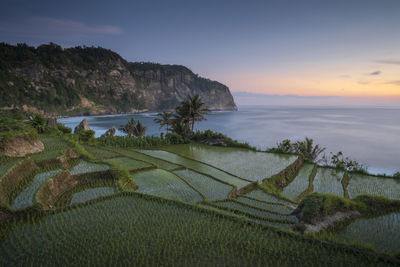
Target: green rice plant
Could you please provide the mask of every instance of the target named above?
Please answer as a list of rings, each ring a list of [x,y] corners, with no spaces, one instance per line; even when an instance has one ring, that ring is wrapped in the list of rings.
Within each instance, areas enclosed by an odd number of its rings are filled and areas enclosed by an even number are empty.
[[[165,151],[157,150],[140,150],[138,151],[147,155],[161,159],[175,164],[182,165],[189,169],[211,176],[225,183],[235,186],[239,188],[243,187],[249,184],[250,182],[241,179],[237,177],[231,175],[225,172],[203,163],[197,161],[182,157],[176,154]]]
[[[400,212],[393,213],[373,218],[361,218],[357,219],[341,229],[337,230],[334,235],[338,240],[342,240],[351,243],[371,244],[375,248],[381,251],[396,252],[400,250]]]
[[[173,172],[182,177],[186,180],[191,184],[209,200],[213,200],[224,199],[228,197],[229,193],[233,190],[232,186],[222,183],[203,174],[201,174],[191,170],[181,170]]]
[[[237,200],[239,203],[252,206],[253,207],[261,209],[278,213],[285,215],[290,215],[293,211],[293,209],[287,206],[267,203],[259,201],[245,197],[238,197]]]
[[[260,182],[265,178],[269,177],[281,171],[296,160],[297,156],[272,154],[274,153],[257,152],[252,150],[237,148],[210,146],[199,144],[186,144],[182,145],[178,145],[163,147],[163,149],[202,162],[206,163],[247,180]]]
[[[146,171],[134,174],[133,173],[133,177],[135,181],[139,187],[138,192],[163,197],[170,199],[179,200],[192,203],[202,201],[203,199],[200,194],[193,189],[187,184],[174,174],[170,172],[160,169],[156,169],[154,170]]]
[[[140,161],[125,157],[118,157],[120,158],[105,159],[104,162],[117,164],[118,165],[122,167],[128,169],[126,170],[131,171],[138,170],[148,168],[154,166],[150,164],[142,161]]]
[[[97,188],[92,188],[86,189],[80,192],[74,193],[72,196],[71,201],[71,205],[74,204],[79,203],[83,203],[90,200],[105,196],[112,195],[116,192],[114,187],[95,187]]]
[[[213,206],[209,204],[197,203],[196,206],[221,214],[226,215],[231,217],[235,217],[241,220],[246,221],[254,222],[261,225],[274,228],[279,229],[286,231],[290,229],[292,225],[290,224],[286,224],[270,221],[268,221],[261,219],[251,217],[251,218],[244,215],[237,214],[233,213],[226,209],[222,209],[218,207],[213,205]]]
[[[273,204],[278,204],[285,205],[289,207],[293,207],[293,204],[289,202],[271,195],[260,189],[257,189],[245,194],[245,196],[256,200]]]
[[[83,174],[88,173],[105,171],[111,168],[109,166],[105,164],[101,164],[93,163],[82,160],[80,160],[80,162],[70,170],[70,172],[72,175]]]
[[[236,217],[229,217],[213,211],[165,200],[147,197],[136,194],[123,195],[110,197],[106,200],[68,209],[63,212],[51,212],[40,216],[31,214],[23,218],[12,220],[6,227],[0,227],[0,234],[2,241],[0,245],[0,266],[61,266],[66,264],[75,266],[104,265],[163,266],[333,266],[395,266],[399,264],[393,260],[380,257],[373,253],[364,253],[364,249],[356,252],[345,247],[339,247],[326,242],[304,238],[293,234],[280,232],[249,223]]]
[[[315,178],[313,184],[314,188],[314,192],[327,193],[334,194],[339,196],[344,197],[344,193],[343,188],[341,181],[343,177],[344,172],[340,170],[329,168],[318,168],[318,170]]]
[[[46,160],[55,159],[60,156],[62,156],[62,151],[60,150],[48,150],[50,151],[45,151],[40,153],[31,155],[31,158],[36,162],[38,162]]]
[[[212,204],[218,207],[226,208],[231,211],[234,212],[238,212],[244,215],[250,216],[257,217],[264,220],[277,222],[285,224],[286,223],[294,223],[298,222],[298,221],[297,217],[289,215],[286,215],[280,214],[276,212],[264,210],[257,208],[250,207],[249,205],[244,205],[236,201],[223,201],[219,202],[215,202]]]
[[[83,145],[86,151],[93,155],[96,159],[102,159],[109,158],[118,157],[122,156],[120,154],[109,150],[104,148],[92,146],[87,145]]]
[[[10,158],[10,159],[6,161],[5,159],[0,165],[0,178],[3,175],[10,169],[15,165],[19,163],[19,162],[23,160],[24,159],[16,158]]]
[[[9,208],[12,204],[19,193],[23,190],[27,183],[28,183],[32,180],[34,175],[38,168],[31,158],[27,157],[15,164],[4,173],[0,178],[0,204]]]
[[[17,160],[21,158],[12,157],[8,156],[0,155],[0,167],[3,164],[10,162],[16,161]]]
[[[71,146],[66,141],[59,137],[53,136],[42,135],[39,139],[43,142],[45,148],[42,152],[34,154],[31,155],[31,158],[36,162],[45,160],[54,159],[62,155],[63,150]]]
[[[309,177],[308,188],[303,192],[296,198],[296,202],[300,202],[305,197],[310,194],[314,191],[314,184],[313,186],[314,180],[318,170],[318,166],[316,165],[314,165],[314,167]],[[343,183],[343,180],[342,181]]]
[[[383,196],[390,199],[396,199],[400,200],[400,179],[383,178],[371,176],[360,175],[356,175],[350,174],[351,177],[347,188],[350,198],[354,198],[360,195],[364,194],[368,194],[378,196]]]
[[[34,199],[34,195],[41,185],[49,179],[62,171],[61,169],[55,169],[57,170],[52,170],[36,174],[33,179],[33,180],[17,197],[11,207],[13,209],[21,209],[29,207],[33,205]]]
[[[305,163],[301,168],[298,174],[294,180],[288,185],[284,188],[281,194],[286,197],[291,198],[289,199],[296,200],[299,196],[299,195],[307,189],[309,185],[309,178],[313,170],[314,166],[314,165],[309,163]]]
[[[53,136],[49,136],[43,135],[45,136],[40,136],[40,142],[41,140],[45,147],[45,150],[43,151],[51,151],[58,150],[60,151],[70,146],[68,143],[61,138]]]
[[[173,170],[179,168],[183,166],[178,165],[159,159],[138,152],[133,150],[134,149],[125,149],[119,148],[121,149],[116,149],[114,148],[115,151],[127,157],[147,162],[162,169],[169,170]]]
[[[53,203],[54,206],[58,208],[64,208],[70,205],[75,204],[82,203],[102,197],[111,195],[116,194],[118,190],[113,176],[108,173],[93,173],[91,174],[84,174],[79,177],[78,183],[69,188],[57,196]]]

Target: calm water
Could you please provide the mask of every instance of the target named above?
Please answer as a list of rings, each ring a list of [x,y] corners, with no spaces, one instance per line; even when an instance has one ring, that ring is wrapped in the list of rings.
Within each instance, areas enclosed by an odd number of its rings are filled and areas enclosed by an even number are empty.
[[[284,139],[302,139],[307,136],[313,138],[316,142],[327,148],[328,153],[342,151],[348,156],[368,166],[368,170],[372,173],[384,173],[391,174],[400,170],[400,108],[377,108],[301,107],[240,106],[238,111],[227,111],[215,112],[207,116],[208,120],[198,124],[196,128],[202,130],[209,129],[221,132],[237,140],[247,142],[261,149],[273,146],[278,142]],[[90,128],[96,131],[97,137],[113,126],[118,127],[126,122],[133,115],[112,115],[110,116],[95,116],[87,117]],[[159,126],[152,121],[157,114],[137,114],[134,118],[144,123],[148,128],[147,135],[160,135]],[[67,126],[73,128],[85,117],[72,117],[58,120]],[[116,133],[122,135],[121,131]]]

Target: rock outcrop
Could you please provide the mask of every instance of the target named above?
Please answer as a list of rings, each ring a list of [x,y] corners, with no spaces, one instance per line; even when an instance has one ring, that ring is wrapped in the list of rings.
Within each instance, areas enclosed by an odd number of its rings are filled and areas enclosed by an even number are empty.
[[[57,128],[57,119],[55,118],[47,118],[47,126],[53,128]]]
[[[44,145],[39,139],[35,139],[31,140],[24,137],[16,136],[1,145],[0,150],[0,155],[2,155],[14,157],[22,157],[29,154],[38,153],[43,151],[44,149]]]
[[[102,135],[101,136],[101,137],[114,136],[115,136],[116,130],[116,129],[117,128],[113,127],[108,130]]]
[[[159,111],[172,109],[189,95],[199,95],[207,108],[214,110],[235,110],[236,106],[228,87],[218,82],[203,78],[194,73],[186,67],[178,65],[164,65],[152,63],[130,63],[114,52],[101,48],[78,47],[63,49],[56,44],[42,45],[37,48],[22,45],[14,46],[2,43],[0,47],[0,64],[5,67],[0,78],[0,108],[18,108],[51,116],[60,114],[73,115],[82,115],[132,113],[143,111]]]
[[[333,214],[325,216],[326,217],[319,218],[319,220],[313,223],[303,223],[300,218],[300,223],[297,224],[293,226],[293,230],[298,231],[304,233],[318,233],[322,231],[335,226],[336,224],[349,220],[359,217],[361,215],[359,211],[358,211],[353,210],[345,212],[339,211]]]
[[[90,130],[90,128],[88,122],[86,118],[84,118],[80,123],[79,125],[75,127],[74,132],[75,134],[83,130]]]

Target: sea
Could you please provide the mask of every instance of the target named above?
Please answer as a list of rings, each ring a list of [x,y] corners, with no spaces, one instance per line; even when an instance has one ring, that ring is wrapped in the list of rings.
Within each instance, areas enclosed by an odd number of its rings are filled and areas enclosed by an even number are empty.
[[[275,146],[279,142],[285,139],[295,140],[302,140],[306,137],[312,138],[316,144],[326,148],[326,156],[342,151],[344,155],[365,165],[370,173],[390,175],[400,170],[400,107],[336,107],[306,106],[265,106],[243,105],[238,107],[238,111],[215,111],[206,116],[207,120],[197,123],[195,128],[199,130],[209,129],[220,132],[238,141],[245,142],[262,150]],[[117,128],[125,123],[133,116],[147,127],[147,135],[158,135],[166,129],[161,129],[154,121],[158,113],[143,113],[131,115],[113,115],[70,117],[57,120],[73,130],[84,118],[88,119],[89,127],[96,132],[96,137],[100,136],[108,129],[114,126]],[[124,135],[119,130],[116,135]]]

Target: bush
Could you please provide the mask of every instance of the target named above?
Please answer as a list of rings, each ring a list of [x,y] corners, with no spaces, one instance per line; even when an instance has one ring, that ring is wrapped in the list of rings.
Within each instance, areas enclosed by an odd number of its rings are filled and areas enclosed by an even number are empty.
[[[47,126],[47,121],[45,117],[39,114],[35,114],[37,115],[33,115],[30,121],[31,126],[36,129],[39,134],[42,133],[46,130]]]
[[[171,144],[180,144],[184,143],[184,139],[178,134],[174,133],[168,133],[167,135],[166,133],[165,139]],[[162,136],[161,139],[163,139]]]
[[[367,172],[367,168],[363,165],[354,160],[349,159],[348,157],[344,157],[343,153],[341,152],[336,153],[338,154],[332,154],[331,161],[334,167],[345,170],[349,172],[359,173],[364,174],[368,174]]]
[[[68,127],[67,127],[61,123],[57,123],[57,124],[58,131],[59,129],[62,133],[67,134],[72,133],[72,129]]]
[[[304,141],[298,141],[293,143],[288,139],[284,140],[280,143],[277,144],[277,147],[268,149],[267,152],[276,153],[291,154],[295,154],[300,155],[307,160],[314,162],[319,162],[325,158],[317,160],[320,156],[326,149],[318,145],[314,145],[314,140],[310,138],[306,137]]]
[[[294,153],[294,150],[293,145],[289,139],[286,139],[279,143],[278,143],[276,147],[267,149],[267,152],[274,153],[280,153],[287,154]]]
[[[21,113],[15,112],[11,113],[2,111],[0,114],[0,143],[7,142],[8,139],[19,136],[24,137],[29,140],[37,138],[37,131],[24,121],[25,117]]]
[[[392,176],[395,178],[400,178],[400,171],[398,172],[397,172]]]
[[[181,136],[174,134],[167,134],[165,138],[158,137],[154,136],[145,136],[140,138],[136,137],[122,136],[107,136],[94,139],[96,145],[104,146],[119,147],[124,148],[131,147],[144,149],[166,145],[174,144],[178,144],[185,143],[185,140]]]
[[[385,213],[391,211],[396,211],[400,209],[400,200],[396,200],[388,199],[384,197],[380,196],[366,195],[360,195],[353,199],[352,200],[359,203],[362,203],[363,208],[361,211],[365,213],[372,214],[376,214]]]
[[[56,136],[61,136],[62,134],[62,132],[57,128],[51,127],[47,127],[43,133],[46,134]]]
[[[91,142],[94,138],[95,132],[92,130],[80,130],[78,134],[79,138],[79,142],[87,143],[91,143]]]
[[[221,145],[229,147],[233,147],[244,148],[254,150],[256,150],[255,147],[250,146],[248,143],[242,143],[232,139],[221,133],[212,131],[211,130],[207,130],[205,131],[198,131],[193,135],[191,139],[194,141],[204,143],[206,144]]]
[[[338,211],[346,211],[355,210],[359,207],[358,203],[352,201],[332,194],[312,193],[304,198],[299,205],[296,211],[301,211],[302,215],[302,221],[309,223],[315,224],[322,218],[328,215],[330,215]]]

